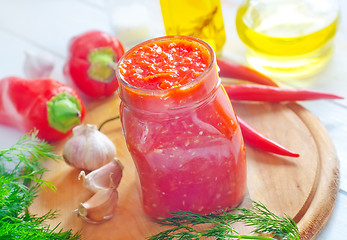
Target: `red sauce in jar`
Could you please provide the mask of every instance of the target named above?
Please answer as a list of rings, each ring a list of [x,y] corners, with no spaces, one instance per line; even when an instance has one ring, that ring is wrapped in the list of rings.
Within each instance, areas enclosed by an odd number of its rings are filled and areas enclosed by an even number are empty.
[[[123,62],[120,69],[123,76],[126,81],[133,86],[146,89],[166,89],[183,85],[195,79],[206,70],[211,60],[207,49],[198,44],[186,41],[161,41],[142,46],[131,53]]]
[[[207,214],[235,207],[242,201],[246,187],[246,165],[244,145],[239,125],[230,102],[219,79],[213,50],[203,42],[189,37],[165,37],[143,43],[128,52],[120,61],[120,67],[117,74],[120,81],[119,94],[122,101],[120,109],[123,131],[128,148],[136,165],[141,185],[144,211],[155,220],[163,216],[169,216],[169,212],[180,210]]]

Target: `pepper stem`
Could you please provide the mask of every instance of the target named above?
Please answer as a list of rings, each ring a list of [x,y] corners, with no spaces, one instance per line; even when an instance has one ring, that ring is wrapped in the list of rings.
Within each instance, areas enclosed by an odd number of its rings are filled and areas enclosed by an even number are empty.
[[[116,55],[116,54],[112,48],[108,47],[100,47],[102,48],[97,48],[92,50],[88,55],[88,60],[90,65],[88,71],[88,76],[93,79],[97,81],[108,83],[111,82],[115,75],[115,72],[114,67],[115,63],[114,59]]]
[[[75,97],[70,94],[66,92],[62,92],[57,95],[51,98],[47,103],[47,107],[48,121],[50,126],[58,131],[65,133],[69,131],[73,127],[81,122],[81,111],[80,113],[81,107],[79,101]]]
[[[106,123],[107,125],[107,123],[120,118],[120,116],[118,115],[114,117],[106,120],[99,126],[98,130],[101,131],[101,129]]]

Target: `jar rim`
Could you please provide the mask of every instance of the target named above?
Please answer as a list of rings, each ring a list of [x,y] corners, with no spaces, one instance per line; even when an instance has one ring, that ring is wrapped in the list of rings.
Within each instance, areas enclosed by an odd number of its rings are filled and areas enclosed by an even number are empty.
[[[188,89],[193,86],[202,81],[206,75],[210,72],[213,67],[215,63],[215,53],[212,47],[206,42],[198,38],[190,36],[178,35],[170,35],[168,36],[164,36],[151,39],[138,44],[129,50],[121,57],[116,66],[116,76],[121,85],[122,84],[136,92],[154,95],[164,95],[171,91],[174,91],[178,89]],[[126,60],[129,55],[139,48],[148,44],[155,42],[166,41],[172,39],[181,39],[197,43],[206,48],[210,55],[210,61],[208,66],[199,76],[192,80],[182,85],[166,89],[146,89],[137,87],[132,85],[125,80],[123,76],[120,72],[120,67],[122,63]]]

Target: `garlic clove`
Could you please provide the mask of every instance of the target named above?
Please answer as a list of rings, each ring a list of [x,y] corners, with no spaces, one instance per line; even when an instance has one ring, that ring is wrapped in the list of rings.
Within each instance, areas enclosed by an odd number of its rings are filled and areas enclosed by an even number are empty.
[[[95,193],[90,199],[83,203],[81,203],[76,211],[79,216],[84,220],[90,223],[95,223],[93,224],[101,223],[110,219],[113,217],[118,201],[118,192],[116,188],[110,188],[106,189],[103,189]]]
[[[92,171],[97,169],[101,167],[111,161],[116,155],[116,148],[112,141],[104,134],[99,131],[95,125],[88,124],[84,125],[82,124],[73,128],[73,135],[65,144],[63,150],[63,157],[66,163],[70,165],[79,169],[87,170]]]
[[[112,161],[98,169],[95,170],[86,175],[84,171],[81,171],[78,178],[79,180],[83,179],[83,184],[85,188],[94,193],[102,189],[113,188],[117,188],[121,180],[124,166],[122,164],[119,159],[115,158]]]
[[[29,51],[25,52],[25,56],[26,55],[24,64],[23,68],[25,76],[30,79],[43,78],[50,77],[51,74],[53,70],[55,63],[53,55],[47,52],[30,52]]]

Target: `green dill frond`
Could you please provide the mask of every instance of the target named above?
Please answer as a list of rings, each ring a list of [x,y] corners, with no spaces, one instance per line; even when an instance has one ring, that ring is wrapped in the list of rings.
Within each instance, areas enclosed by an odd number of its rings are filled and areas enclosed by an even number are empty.
[[[38,239],[36,240],[48,239],[61,240],[65,239],[74,240],[81,239],[80,233],[73,234],[71,230],[65,231],[61,230],[57,231],[58,225],[54,228],[51,229],[49,225],[45,225],[44,223],[50,216],[45,215],[40,218],[36,218],[35,216],[28,215],[24,215],[20,217],[7,217],[0,220],[0,239],[15,240],[13,239],[29,240]]]
[[[232,220],[236,222],[238,221],[242,222],[247,226],[251,226],[255,228],[254,233],[268,233],[280,238],[281,239],[299,239],[299,231],[294,221],[290,218],[286,216],[284,217],[280,217],[271,212],[261,203],[253,202],[253,210],[242,208],[244,209],[237,209],[241,212]]]
[[[37,138],[37,130],[31,134],[24,135],[23,137],[18,140],[16,144],[9,148],[0,150],[0,175],[6,176],[12,180],[27,186],[31,186],[32,190],[40,186],[44,185],[54,190],[54,186],[47,181],[41,179],[42,175],[46,172],[46,169],[42,167],[42,162],[46,160],[53,159],[59,159],[59,155],[54,152],[53,146],[44,141]]]
[[[51,239],[53,240],[70,239],[74,240],[81,239],[80,233],[73,234],[71,230],[63,231],[58,229],[59,224],[52,228],[44,222],[48,220],[57,217],[57,211],[50,211],[42,216],[38,216],[30,213],[28,209],[33,202],[37,194],[40,187],[46,186],[55,191],[55,187],[49,182],[42,179],[42,175],[46,172],[46,168],[42,167],[42,162],[49,159],[58,159],[59,157],[53,150],[53,146],[37,138],[37,132],[33,132],[31,135],[26,135],[22,138],[13,146],[7,149],[0,150],[0,239],[14,240],[16,239],[27,240]]]
[[[254,207],[253,209],[241,208],[235,208],[233,212],[224,212],[220,215],[214,214],[205,215],[189,212],[180,211],[172,213],[172,217],[165,218],[160,222],[162,225],[173,226],[171,229],[165,230],[155,235],[148,238],[148,240],[162,240],[185,239],[197,240],[203,237],[212,237],[219,240],[226,239],[253,239],[272,240],[276,239],[291,240],[299,240],[299,231],[294,221],[288,217],[280,217],[271,212],[261,203],[253,202]],[[232,224],[237,222],[242,223],[246,226],[252,226],[254,229],[254,233],[260,234],[264,233],[272,235],[274,237],[260,236],[251,236],[239,234],[232,226]],[[198,231],[193,226],[205,224],[204,230]]]
[[[37,131],[33,132],[34,133],[24,135],[23,137],[18,140],[16,144],[9,148],[0,150],[0,159],[3,164],[5,159],[13,168],[13,172],[18,171],[18,168],[25,166],[29,170],[34,171],[38,169],[42,169],[41,164],[44,160],[53,159],[58,159],[59,155],[54,152],[53,146],[44,141],[37,138]],[[1,170],[5,172],[11,171],[5,165]]]

